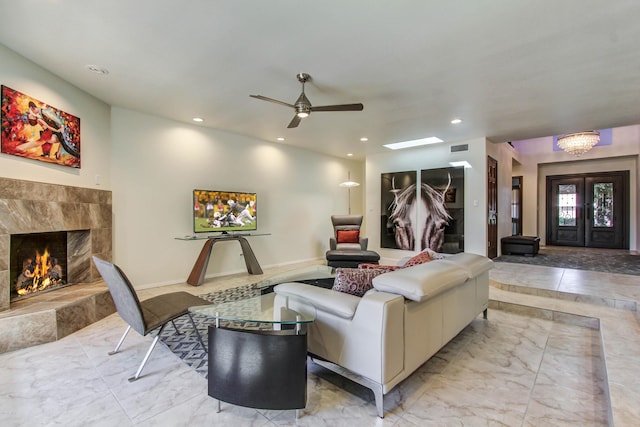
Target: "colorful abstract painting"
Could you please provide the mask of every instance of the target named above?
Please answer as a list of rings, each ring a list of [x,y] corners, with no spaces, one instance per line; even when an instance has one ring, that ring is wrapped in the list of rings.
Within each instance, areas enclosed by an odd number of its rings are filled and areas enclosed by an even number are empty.
[[[3,153],[80,169],[80,118],[53,107],[9,87],[1,86],[1,93],[2,98],[0,146]]]

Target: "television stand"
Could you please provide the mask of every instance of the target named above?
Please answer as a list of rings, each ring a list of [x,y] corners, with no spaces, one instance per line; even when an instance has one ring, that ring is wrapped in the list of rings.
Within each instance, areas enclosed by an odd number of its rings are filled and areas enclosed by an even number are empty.
[[[238,241],[242,249],[246,267],[249,274],[255,275],[264,273],[249,243],[245,237],[248,236],[263,236],[269,234],[222,234],[217,236],[204,237],[202,238],[196,237],[176,238],[179,240],[206,240],[187,280],[187,283],[194,286],[200,286],[204,281],[207,267],[209,263],[210,257],[215,243],[221,241]]]

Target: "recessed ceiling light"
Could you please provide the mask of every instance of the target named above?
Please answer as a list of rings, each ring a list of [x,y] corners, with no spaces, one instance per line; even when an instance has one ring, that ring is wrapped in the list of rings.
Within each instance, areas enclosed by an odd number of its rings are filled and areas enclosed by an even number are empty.
[[[204,122],[204,119],[199,117],[194,117],[192,120],[195,122],[202,123],[200,122]]]
[[[106,69],[97,65],[87,65],[86,68],[90,71],[97,74],[105,75],[109,74],[109,71]]]
[[[408,148],[418,146],[443,142],[444,141],[436,137],[430,137],[426,138],[388,144],[386,144],[383,146],[393,150],[400,149]]]
[[[277,141],[285,141],[285,138],[281,137],[279,137],[278,136]]]
[[[368,141],[368,138],[366,137],[363,137],[359,139],[361,140],[359,141],[366,142]]]
[[[451,120],[451,124],[458,124],[462,122],[463,121],[459,118],[454,118],[456,119]]]
[[[353,153],[347,153],[347,156],[351,157],[352,155],[353,157]]]

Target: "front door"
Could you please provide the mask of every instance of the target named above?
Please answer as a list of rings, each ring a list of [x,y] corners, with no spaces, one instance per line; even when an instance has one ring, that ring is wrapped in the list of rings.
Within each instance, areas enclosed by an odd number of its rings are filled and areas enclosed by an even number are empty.
[[[628,249],[628,224],[629,220],[628,199],[628,187],[629,175],[627,171],[618,172],[564,176],[547,176],[547,242],[551,245],[578,246]]]

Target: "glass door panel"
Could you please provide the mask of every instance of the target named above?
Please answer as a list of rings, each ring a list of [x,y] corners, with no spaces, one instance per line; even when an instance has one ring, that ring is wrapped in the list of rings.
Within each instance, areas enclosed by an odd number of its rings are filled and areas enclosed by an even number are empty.
[[[614,203],[613,194],[614,184],[610,182],[593,183],[593,220],[592,227],[601,227],[612,228],[614,225],[614,217],[613,213]]]
[[[564,185],[559,183],[557,191],[558,195],[557,206],[558,211],[557,215],[558,219],[558,226],[562,227],[564,226],[575,227],[577,224],[577,214],[578,210],[577,201],[577,186],[573,184]]]

